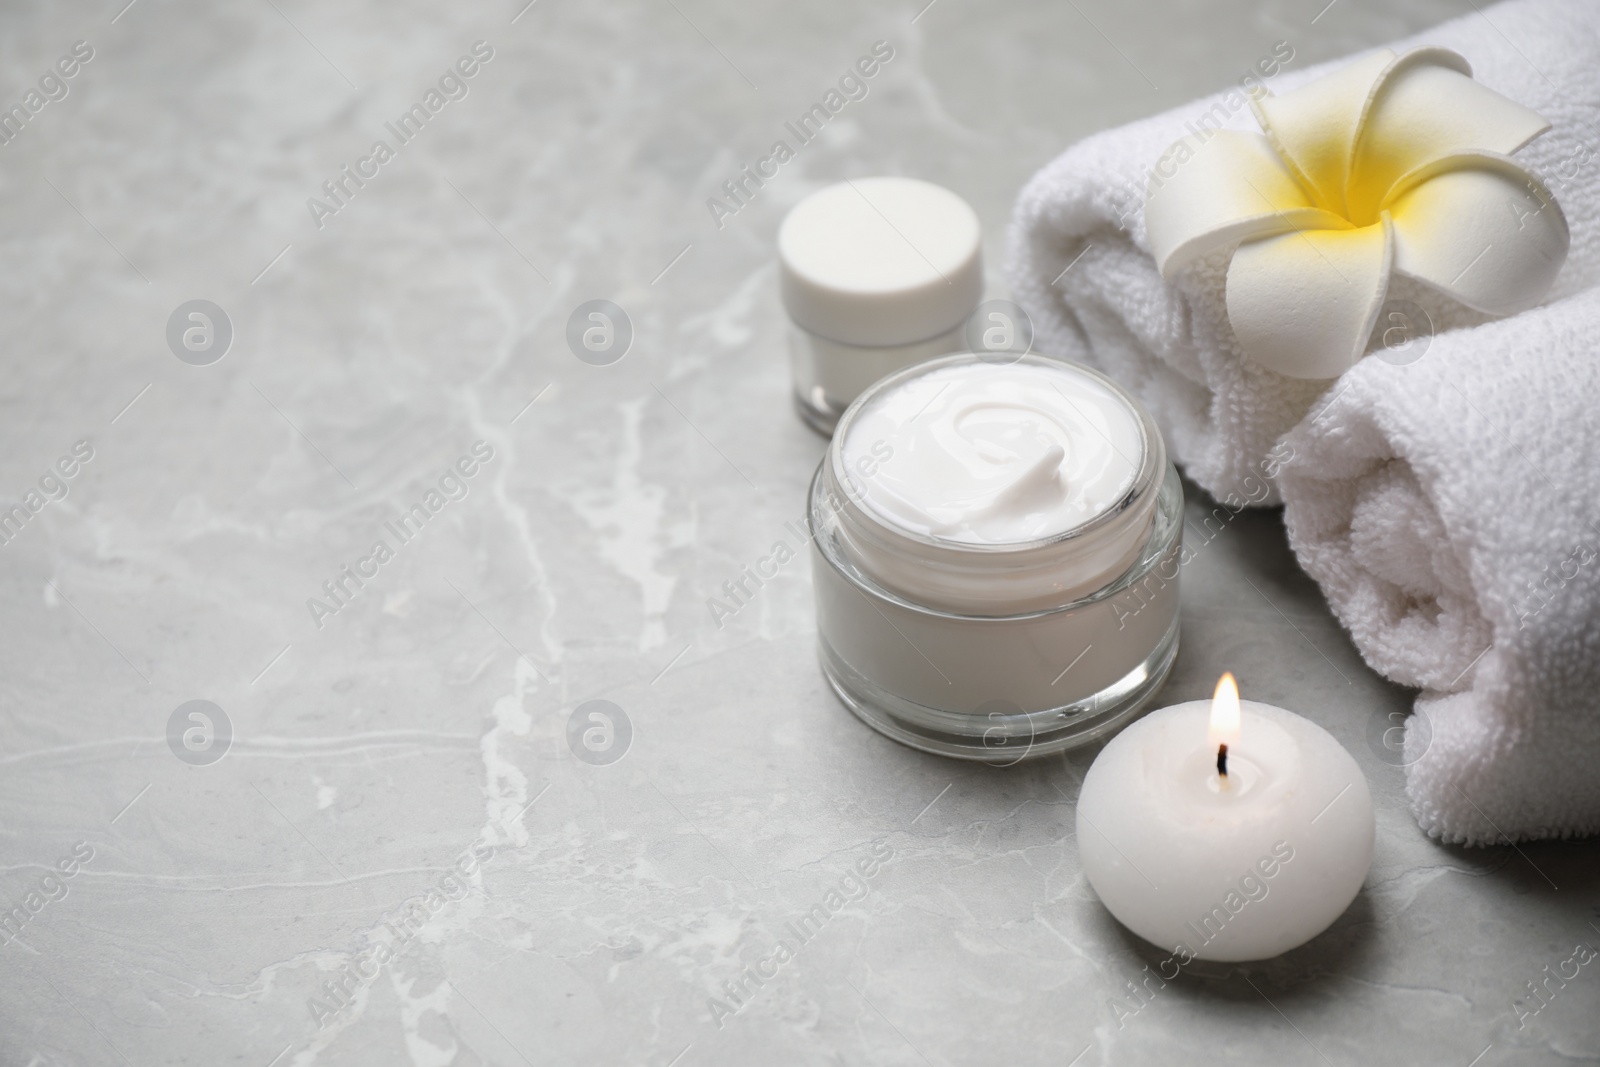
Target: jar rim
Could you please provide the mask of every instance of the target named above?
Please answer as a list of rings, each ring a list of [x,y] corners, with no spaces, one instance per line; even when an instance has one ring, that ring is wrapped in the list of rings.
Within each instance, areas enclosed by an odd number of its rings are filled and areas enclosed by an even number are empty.
[[[1170,467],[1158,483],[1155,495],[1156,518],[1144,540],[1144,550],[1132,564],[1098,588],[1058,604],[998,615],[947,607],[917,599],[914,595],[886,584],[847,556],[818,521],[825,485],[826,463],[824,459],[813,475],[808,490],[805,517],[807,533],[814,549],[830,569],[842,576],[858,592],[870,598],[915,614],[952,619],[979,620],[985,623],[1014,623],[1082,609],[1087,605],[1117,596],[1141,579],[1142,562],[1145,556],[1156,560],[1168,549],[1166,528],[1170,525],[1174,536],[1181,525],[1182,491],[1176,471]],[[1170,524],[1164,520],[1160,501],[1170,479],[1174,501]]]
[[[871,532],[885,531],[896,541],[911,541],[928,548],[946,552],[1004,556],[1046,549],[1086,536],[1124,516],[1134,505],[1153,496],[1152,490],[1159,487],[1166,462],[1165,443],[1150,414],[1134,396],[1113,379],[1085,365],[1068,360],[1031,353],[1015,357],[1008,355],[1003,364],[990,355],[967,352],[949,355],[918,363],[882,378],[860,394],[838,419],[824,462],[834,485],[840,487],[855,509],[872,524]],[[1008,366],[1025,364],[1079,373],[1103,386],[1130,409],[1140,432],[1141,462],[1127,491],[1109,506],[1068,529],[1026,541],[990,543],[960,541],[908,529],[895,524],[869,506],[863,506],[852,491],[853,485],[844,468],[843,449],[851,425],[869,401],[903,382],[946,367],[979,363]],[[859,528],[851,531],[858,534],[869,532]]]

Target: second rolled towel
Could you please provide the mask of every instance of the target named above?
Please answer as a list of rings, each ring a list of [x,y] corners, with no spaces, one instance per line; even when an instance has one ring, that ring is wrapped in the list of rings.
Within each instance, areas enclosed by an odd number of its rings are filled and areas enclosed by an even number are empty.
[[[1600,382],[1600,288],[1510,319],[1440,336],[1422,359],[1402,367],[1368,359],[1345,375],[1329,398],[1285,440],[1292,457],[1280,473],[1291,545],[1370,665],[1395,681],[1422,689],[1403,738],[1408,794],[1423,829],[1450,842],[1488,844],[1600,832],[1600,427],[1592,413]]]

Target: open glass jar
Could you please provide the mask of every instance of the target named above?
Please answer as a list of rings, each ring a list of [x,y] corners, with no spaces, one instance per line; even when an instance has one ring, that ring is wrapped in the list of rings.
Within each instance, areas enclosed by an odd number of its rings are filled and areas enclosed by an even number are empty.
[[[1085,367],[1044,357],[958,355],[908,368],[873,385],[846,410],[812,484],[808,503],[821,666],[837,694],[856,715],[883,734],[924,751],[1003,764],[1083,744],[1111,734],[1138,714],[1163,682],[1177,654],[1182,490],[1156,425],[1136,400],[1110,380]]]

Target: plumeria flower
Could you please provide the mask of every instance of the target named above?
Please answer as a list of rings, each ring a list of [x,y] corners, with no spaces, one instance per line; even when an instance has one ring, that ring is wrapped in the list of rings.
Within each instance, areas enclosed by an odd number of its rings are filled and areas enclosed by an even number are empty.
[[[1566,257],[1570,239],[1565,216],[1545,186],[1508,156],[1550,128],[1542,116],[1475,82],[1465,58],[1444,48],[1420,48],[1399,56],[1385,49],[1293,91],[1251,100],[1263,134],[1223,129],[1186,137],[1171,147],[1153,173],[1145,215],[1149,242],[1162,275],[1169,280],[1197,260],[1236,245],[1225,280],[1228,317],[1243,353],[1266,368],[1297,378],[1335,378],[1362,357],[1394,272],[1419,280],[1473,309],[1500,316],[1532,307],[1548,290]]]

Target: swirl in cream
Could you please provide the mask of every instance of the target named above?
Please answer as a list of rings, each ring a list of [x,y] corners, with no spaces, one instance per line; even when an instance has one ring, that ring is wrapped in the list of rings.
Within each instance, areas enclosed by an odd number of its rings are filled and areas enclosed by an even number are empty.
[[[1144,437],[1136,414],[1102,382],[1066,364],[1031,361],[1007,366],[973,363],[938,368],[873,397],[852,419],[840,456],[854,496],[880,520],[901,530],[949,542],[974,545],[1013,545],[1050,538],[1073,530],[1118,505],[1133,486],[1143,460]]]

